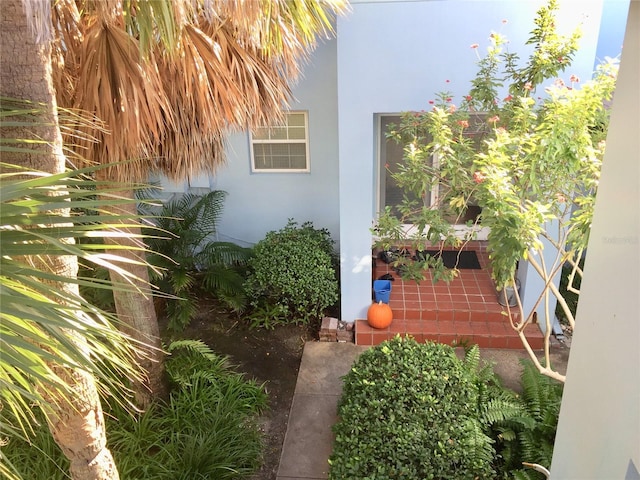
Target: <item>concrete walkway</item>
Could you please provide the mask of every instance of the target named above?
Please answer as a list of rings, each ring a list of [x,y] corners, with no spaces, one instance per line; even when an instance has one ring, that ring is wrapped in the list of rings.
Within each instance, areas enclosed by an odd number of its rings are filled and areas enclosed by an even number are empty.
[[[310,342],[305,345],[291,407],[288,426],[282,451],[277,480],[327,479],[328,473],[328,459],[332,451],[334,438],[331,428],[337,421],[337,405],[342,389],[341,377],[347,374],[358,355],[368,347],[357,346],[352,343],[322,342]]]
[[[337,405],[342,389],[341,377],[347,374],[358,355],[369,347],[355,345],[351,343],[323,342],[310,342],[305,344],[290,413],[288,425],[276,480],[307,480],[326,479],[328,475],[328,459],[332,452],[334,438],[331,428],[337,421]],[[505,386],[515,390],[520,390],[519,380],[521,371],[520,358],[528,358],[524,350],[497,350],[481,349],[481,358],[494,363],[494,370],[502,380]],[[566,372],[569,348],[557,344],[553,346],[552,365],[562,373]]]

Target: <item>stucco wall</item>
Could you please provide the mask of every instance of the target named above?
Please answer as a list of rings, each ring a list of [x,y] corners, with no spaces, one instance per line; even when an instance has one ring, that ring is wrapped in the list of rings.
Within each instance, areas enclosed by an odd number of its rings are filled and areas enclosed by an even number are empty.
[[[191,187],[224,190],[228,192],[218,230],[219,239],[249,246],[262,239],[268,231],[282,228],[290,217],[299,222],[312,221],[317,228],[328,228],[337,241],[339,231],[338,192],[337,119],[336,66],[335,58],[336,40],[321,41],[309,62],[304,66],[302,79],[293,89],[294,98],[290,105],[291,110],[308,110],[310,173],[251,173],[249,136],[245,133],[231,135],[228,140],[227,161],[213,176],[203,175],[184,183],[174,184],[164,181],[164,187],[167,192],[182,192]]]
[[[553,479],[640,479],[640,334],[640,253],[640,142],[638,134],[640,117],[640,2],[632,1],[620,71],[614,101],[601,179],[596,201],[594,217],[572,344],[551,469]]]
[[[533,25],[532,21],[538,8],[546,3],[542,1],[389,1],[383,2],[354,0],[352,4],[352,14],[338,20],[338,87],[339,111],[340,203],[340,226],[342,269],[342,319],[348,321],[364,318],[370,302],[370,266],[371,228],[375,213],[377,182],[376,173],[374,122],[374,114],[427,109],[436,92],[447,90],[453,92],[454,102],[467,92],[475,71],[475,53],[469,46],[477,42],[484,50],[491,29],[504,34],[511,40],[511,49],[525,57],[528,53],[524,44]],[[557,16],[560,32],[568,33],[582,21],[584,36],[570,72],[584,78],[590,77],[594,62],[602,9],[602,2],[561,1],[561,10]]]

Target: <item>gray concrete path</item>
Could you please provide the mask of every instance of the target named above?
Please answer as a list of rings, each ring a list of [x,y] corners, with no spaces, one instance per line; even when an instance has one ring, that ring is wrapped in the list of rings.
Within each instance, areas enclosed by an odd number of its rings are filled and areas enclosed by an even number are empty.
[[[342,389],[341,377],[348,373],[357,356],[367,348],[349,343],[325,342],[310,342],[305,344],[289,417],[289,421],[282,451],[277,480],[327,479],[328,473],[328,460],[332,451],[334,438],[331,428],[337,420],[337,405]]]
[[[304,348],[290,412],[289,419],[276,480],[307,480],[326,479],[328,475],[328,459],[332,452],[334,436],[330,428],[337,422],[337,404],[342,391],[341,377],[347,374],[359,354],[370,347],[355,345],[351,343],[323,342],[307,342]],[[519,381],[521,370],[520,359],[528,357],[523,350],[499,350],[481,349],[481,357],[494,364],[494,370],[502,380],[506,387],[519,390]],[[553,346],[552,363],[562,373],[566,372],[569,349],[560,345]],[[464,353],[459,349],[459,355]]]

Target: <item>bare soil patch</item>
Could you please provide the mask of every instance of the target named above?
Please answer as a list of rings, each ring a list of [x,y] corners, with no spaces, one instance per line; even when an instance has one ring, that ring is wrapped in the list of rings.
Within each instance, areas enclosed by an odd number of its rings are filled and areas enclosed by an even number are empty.
[[[263,431],[265,444],[262,468],[253,476],[251,480],[275,480],[285,435],[303,349],[305,342],[316,340],[318,327],[293,325],[279,326],[272,330],[249,328],[249,322],[227,312],[214,301],[202,298],[198,315],[180,336],[184,338],[201,339],[217,353],[228,357],[235,370],[264,385],[269,397],[269,408],[261,419],[261,427]]]

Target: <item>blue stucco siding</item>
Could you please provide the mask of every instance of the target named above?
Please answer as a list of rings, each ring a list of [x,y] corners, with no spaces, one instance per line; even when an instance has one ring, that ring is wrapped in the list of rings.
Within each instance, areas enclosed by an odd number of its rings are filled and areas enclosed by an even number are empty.
[[[351,14],[338,20],[338,89],[340,180],[340,226],[342,270],[342,319],[348,321],[365,317],[370,301],[370,283],[371,227],[375,219],[376,196],[378,191],[374,119],[376,114],[427,109],[436,92],[449,91],[456,103],[467,92],[475,72],[475,52],[469,47],[477,42],[482,50],[488,46],[487,36],[494,30],[504,34],[522,57],[528,56],[527,47],[523,47],[533,26],[532,19],[544,1],[394,1],[379,2],[354,0]],[[594,62],[602,9],[601,2],[566,2],[562,2],[557,24],[561,32],[568,33],[581,22],[584,35],[579,52],[570,73],[589,79]]]

